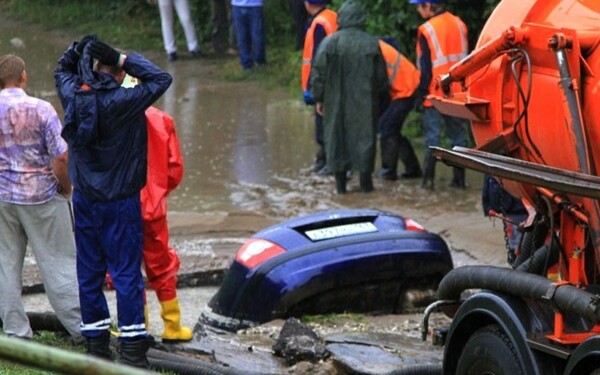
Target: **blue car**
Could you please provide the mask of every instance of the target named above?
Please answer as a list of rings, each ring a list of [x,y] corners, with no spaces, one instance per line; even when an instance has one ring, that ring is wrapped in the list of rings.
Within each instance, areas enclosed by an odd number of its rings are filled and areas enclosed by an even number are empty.
[[[452,259],[447,245],[441,237],[426,230],[413,220],[383,211],[361,209],[357,210],[333,210],[292,219],[259,231],[242,245],[225,275],[221,287],[202,311],[198,322],[230,331],[258,325],[275,319],[314,314],[351,312],[364,313],[400,313],[424,307],[434,299],[438,283],[453,267]]]

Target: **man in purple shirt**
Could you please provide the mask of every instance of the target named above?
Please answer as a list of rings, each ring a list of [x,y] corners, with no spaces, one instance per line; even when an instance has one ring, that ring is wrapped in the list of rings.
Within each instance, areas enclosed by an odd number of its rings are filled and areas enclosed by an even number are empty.
[[[23,338],[32,338],[32,331],[21,300],[22,281],[21,276],[27,245],[30,245],[37,262],[48,298],[59,320],[76,342],[82,341],[79,327],[81,320],[76,272],[76,253],[69,204],[71,189],[67,169],[67,145],[61,137],[61,125],[58,115],[50,103],[27,95],[24,90],[27,80],[24,60],[14,55],[0,56],[0,308],[0,317],[5,335]]]

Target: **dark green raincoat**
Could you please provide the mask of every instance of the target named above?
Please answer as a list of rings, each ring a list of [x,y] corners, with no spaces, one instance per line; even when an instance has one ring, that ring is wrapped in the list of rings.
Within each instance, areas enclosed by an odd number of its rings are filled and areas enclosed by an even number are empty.
[[[324,107],[324,138],[328,167],[333,172],[341,172],[352,169],[365,173],[373,173],[376,153],[376,127],[383,101],[387,100],[388,90],[388,81],[385,62],[379,48],[377,38],[365,32],[366,15],[361,5],[354,1],[346,1],[339,10],[337,20],[339,27],[338,31],[325,38],[320,45],[311,70],[311,91],[316,102],[322,102]]]

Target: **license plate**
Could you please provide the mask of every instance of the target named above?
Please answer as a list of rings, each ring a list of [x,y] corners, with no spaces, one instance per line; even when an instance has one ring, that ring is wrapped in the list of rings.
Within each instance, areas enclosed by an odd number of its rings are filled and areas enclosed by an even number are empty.
[[[358,223],[348,224],[330,227],[307,231],[304,233],[313,241],[317,241],[334,238],[353,235],[366,233],[377,232],[377,227],[373,223],[369,222],[365,222],[363,223]]]

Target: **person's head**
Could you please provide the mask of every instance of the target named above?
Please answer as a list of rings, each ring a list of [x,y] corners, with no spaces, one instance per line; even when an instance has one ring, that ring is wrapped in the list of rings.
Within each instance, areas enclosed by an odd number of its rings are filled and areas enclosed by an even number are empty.
[[[409,0],[409,3],[416,5],[417,11],[423,19],[429,19],[437,14],[443,9],[442,0]]]
[[[304,4],[307,11],[310,15],[313,15],[321,9],[326,6],[326,0],[304,0]]]
[[[365,29],[366,25],[366,14],[363,7],[359,1],[353,0],[348,0],[342,4],[338,11],[337,23],[340,29],[347,28],[355,27],[361,29]]]
[[[12,54],[0,56],[0,89],[11,87],[20,87],[24,89],[27,78],[24,60],[17,56]]]

